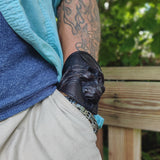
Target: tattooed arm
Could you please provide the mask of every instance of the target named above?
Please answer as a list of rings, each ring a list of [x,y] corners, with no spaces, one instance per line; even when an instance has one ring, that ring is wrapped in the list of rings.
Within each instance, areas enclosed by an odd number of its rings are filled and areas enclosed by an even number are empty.
[[[96,60],[98,60],[98,56],[100,40],[100,27],[99,12],[96,0],[62,0],[62,2],[58,10],[58,24],[59,36],[61,41],[64,57],[64,62],[70,54],[76,51],[85,51],[92,55]],[[102,129],[100,129],[97,134],[97,146],[99,149],[101,153],[102,156],[103,154],[103,146]]]
[[[59,34],[61,42],[64,55],[64,62],[69,55],[69,54],[74,52],[75,51],[79,50],[81,51],[85,51],[89,53],[97,60],[98,60],[98,55],[100,39],[100,27],[99,12],[96,0],[63,0],[58,11],[58,17],[59,21],[58,22]]]

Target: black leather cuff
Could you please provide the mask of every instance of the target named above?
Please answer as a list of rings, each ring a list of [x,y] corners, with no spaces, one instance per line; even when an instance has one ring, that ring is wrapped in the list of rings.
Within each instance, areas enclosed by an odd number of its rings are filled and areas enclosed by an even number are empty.
[[[61,81],[58,86],[58,90],[59,90],[75,100],[75,101],[83,106],[89,111],[94,114],[97,114],[98,108],[98,104],[99,100],[105,89],[104,86],[104,78],[101,70],[99,65],[98,64],[92,56],[86,52],[82,51],[79,51],[72,53],[67,59],[64,65],[63,70],[62,77]]]

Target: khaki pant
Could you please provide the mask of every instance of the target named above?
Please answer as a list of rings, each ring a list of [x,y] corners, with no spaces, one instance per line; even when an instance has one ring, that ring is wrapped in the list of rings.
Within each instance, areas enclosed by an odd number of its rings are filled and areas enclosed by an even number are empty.
[[[100,154],[96,146],[96,136],[94,133],[89,121],[81,114],[79,110],[74,107],[60,92],[56,90],[53,94],[41,102],[30,108],[4,121],[0,122],[0,160],[101,160]]]

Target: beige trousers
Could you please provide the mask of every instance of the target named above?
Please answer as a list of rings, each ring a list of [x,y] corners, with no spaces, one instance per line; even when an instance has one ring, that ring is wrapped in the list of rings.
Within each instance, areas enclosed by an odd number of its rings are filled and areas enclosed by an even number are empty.
[[[96,137],[88,120],[63,96],[60,92],[56,90],[53,94],[41,102],[30,108],[4,121],[0,122],[0,160],[101,160],[101,157],[99,151],[96,146]]]

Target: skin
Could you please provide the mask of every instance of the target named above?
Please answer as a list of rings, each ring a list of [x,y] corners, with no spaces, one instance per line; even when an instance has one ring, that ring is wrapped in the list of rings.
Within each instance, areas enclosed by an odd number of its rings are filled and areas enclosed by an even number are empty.
[[[97,60],[98,60],[98,56],[100,40],[100,27],[99,12],[96,0],[63,0],[58,10],[58,24],[59,36],[61,41],[64,57],[64,62],[70,54],[78,50],[85,51],[89,53]]]
[[[92,57],[98,60],[98,56],[100,41],[100,25],[99,12],[96,0],[62,0],[62,1],[58,9],[58,30],[61,43],[63,52],[64,59],[64,63],[65,62],[69,55],[74,52],[77,51],[85,51],[92,55]],[[102,129],[100,129],[97,134],[97,146],[99,149],[102,156],[103,153],[103,140],[102,136],[103,134]]]

